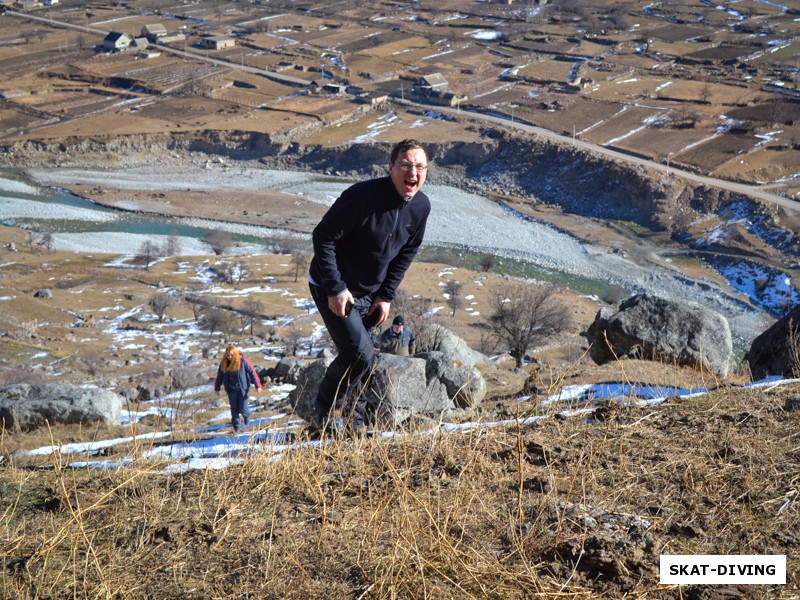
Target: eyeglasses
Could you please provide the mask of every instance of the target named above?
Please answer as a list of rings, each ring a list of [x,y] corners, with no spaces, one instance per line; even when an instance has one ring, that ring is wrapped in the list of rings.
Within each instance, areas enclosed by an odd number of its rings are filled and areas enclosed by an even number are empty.
[[[414,169],[418,172],[424,172],[428,169],[428,165],[420,164],[415,164],[405,161],[398,163],[399,169],[406,171],[410,171]]]

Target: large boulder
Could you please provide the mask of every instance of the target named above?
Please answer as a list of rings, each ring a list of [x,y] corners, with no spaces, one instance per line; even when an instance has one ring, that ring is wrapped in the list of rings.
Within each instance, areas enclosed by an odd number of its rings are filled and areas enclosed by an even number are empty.
[[[800,305],[793,308],[790,312],[754,339],[746,357],[753,380],[762,379],[769,375],[795,377],[799,375],[800,367]]]
[[[67,424],[101,422],[114,425],[120,423],[120,416],[123,404],[122,396],[105,389],[77,387],[71,384],[61,383],[57,384],[17,384],[0,388],[0,427],[7,429],[14,428],[29,430],[47,424],[63,423]]]
[[[470,348],[465,341],[448,329],[435,323],[426,328],[427,347],[432,351],[443,353],[452,361],[461,365],[471,367],[478,363],[488,362],[486,356],[481,353]]]
[[[370,380],[369,388],[364,392],[369,412],[374,420],[388,426],[400,425],[414,415],[423,415],[438,419],[453,408],[477,406],[486,395],[486,384],[481,374],[473,367],[459,365],[439,352],[406,357],[389,354],[378,354]],[[314,412],[316,394],[330,360],[319,360],[312,363],[299,374],[296,389],[290,393],[289,400],[296,414],[308,420]]]
[[[731,367],[733,355],[732,337],[727,319],[718,313],[692,302],[675,302],[647,294],[640,294],[625,300],[618,305],[602,307],[586,334],[589,344],[589,354],[596,364],[604,364],[617,359],[632,358],[661,361],[666,363],[691,366],[706,369],[720,376],[727,376]]]
[[[398,426],[416,414],[429,416],[438,419],[446,411],[454,407],[452,399],[448,396],[445,384],[436,378],[429,380],[426,376],[426,361],[421,358],[400,356],[389,354],[379,354],[371,378],[370,386],[365,393],[369,412],[373,415],[376,422],[389,426]]]
[[[466,366],[449,358],[444,352],[425,352],[415,354],[414,358],[423,358],[426,362],[426,379],[429,383],[434,380],[440,381],[445,387],[447,394],[457,408],[468,408],[476,406],[486,397],[487,389],[485,380],[479,371],[473,366]]]
[[[315,409],[315,402],[319,386],[329,365],[333,359],[329,357],[317,360],[313,362],[299,372],[295,379],[295,388],[289,393],[288,400],[297,415],[307,420],[313,416]]]
[[[297,378],[300,372],[305,368],[306,364],[305,360],[294,357],[282,357],[274,368],[273,379],[285,383],[297,383]]]

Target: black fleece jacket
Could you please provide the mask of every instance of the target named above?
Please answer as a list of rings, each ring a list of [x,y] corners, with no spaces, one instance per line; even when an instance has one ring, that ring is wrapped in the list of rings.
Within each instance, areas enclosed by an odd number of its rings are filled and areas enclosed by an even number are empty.
[[[347,289],[356,297],[378,295],[389,301],[393,301],[397,290],[423,239],[427,219],[430,212],[430,199],[420,190],[410,201],[405,201],[396,191],[389,176],[357,183],[345,190],[329,209],[313,232],[314,255],[310,267],[310,280],[323,288],[328,295],[336,295]]]

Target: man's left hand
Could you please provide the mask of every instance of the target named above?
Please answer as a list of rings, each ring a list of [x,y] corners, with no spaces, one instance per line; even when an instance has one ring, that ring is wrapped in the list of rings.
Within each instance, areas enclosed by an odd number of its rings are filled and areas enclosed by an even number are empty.
[[[388,317],[390,310],[390,302],[381,297],[376,296],[373,300],[367,315],[372,317],[374,320],[374,326],[378,326],[385,322]]]

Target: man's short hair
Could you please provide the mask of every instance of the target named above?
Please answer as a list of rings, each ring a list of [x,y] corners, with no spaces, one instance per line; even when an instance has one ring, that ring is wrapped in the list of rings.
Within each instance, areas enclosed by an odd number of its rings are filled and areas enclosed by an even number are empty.
[[[390,156],[390,162],[394,163],[397,159],[400,153],[415,149],[421,149],[425,154],[427,159],[427,152],[421,142],[415,139],[405,139],[396,144],[392,150]]]

